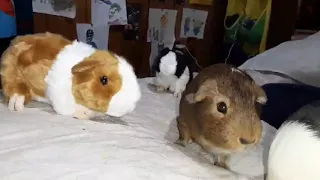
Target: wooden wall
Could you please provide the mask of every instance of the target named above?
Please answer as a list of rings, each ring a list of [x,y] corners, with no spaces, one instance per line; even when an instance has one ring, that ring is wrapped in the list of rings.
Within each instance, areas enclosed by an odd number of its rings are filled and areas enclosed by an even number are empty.
[[[161,3],[150,0],[127,0],[127,3],[137,3],[141,5],[142,11],[142,15],[140,21],[140,40],[125,40],[123,36],[123,26],[111,26],[109,37],[109,50],[113,51],[126,57],[134,67],[139,77],[150,76],[149,66],[150,44],[146,42],[147,37],[148,15],[149,8],[153,8],[176,9],[178,12],[176,23],[176,38],[188,45],[190,51],[197,59],[200,65],[204,67],[214,62],[215,56],[219,45],[218,44],[222,42],[216,40],[215,35],[219,40],[220,35],[217,34],[219,27],[216,23],[220,21],[216,21],[217,13],[220,13],[220,9],[224,8],[213,8],[216,6],[193,6],[187,5],[183,7],[188,7],[205,10],[209,11],[206,26],[204,40],[191,39],[187,41],[186,39],[179,39],[180,26],[182,13],[182,6],[175,5],[173,0],[169,0],[168,3]],[[71,19],[55,16],[35,13],[34,15],[35,33],[48,31],[61,34],[70,39],[77,39],[76,30],[76,23],[91,23],[91,0],[75,0],[77,7],[76,19]],[[224,1],[226,0],[216,0],[216,2]]]
[[[155,8],[176,9],[178,12],[176,23],[176,38],[187,45],[189,50],[198,61],[201,67],[205,67],[213,63],[223,62],[221,54],[221,45],[223,41],[224,28],[223,23],[228,0],[214,0],[213,6],[207,6],[185,5],[184,7],[207,10],[209,12],[207,20],[205,32],[203,40],[193,39],[179,39],[180,26],[183,6],[174,5],[174,0],[167,0],[167,3],[161,3],[150,0],[127,0],[127,3],[137,3],[141,5],[142,9],[142,16],[140,20],[140,40],[124,40],[123,35],[123,26],[113,26],[110,28],[109,41],[109,50],[113,51],[125,57],[131,62],[135,69],[138,76],[143,77],[150,75],[149,66],[150,44],[146,42],[147,37],[148,15],[149,8]],[[298,0],[272,0],[272,11],[267,43],[267,49],[271,48],[285,41],[290,40],[294,30],[298,4]],[[34,13],[35,32],[43,32],[48,31],[62,34],[70,39],[76,39],[76,23],[91,23],[91,0],[75,0],[77,7],[77,14],[75,19],[71,19],[55,16]]]

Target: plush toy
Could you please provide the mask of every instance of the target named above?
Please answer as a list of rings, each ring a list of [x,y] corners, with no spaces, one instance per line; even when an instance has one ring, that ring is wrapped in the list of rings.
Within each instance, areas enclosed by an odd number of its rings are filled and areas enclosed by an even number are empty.
[[[124,58],[110,52],[102,50],[98,50],[89,45],[76,40],[71,41],[58,34],[45,33],[31,35],[19,36],[12,41],[10,46],[4,53],[1,59],[1,69],[3,93],[8,103],[9,110],[14,111],[23,111],[25,104],[32,100],[49,103],[58,114],[65,115],[69,115],[81,119],[87,119],[98,116],[108,115],[118,117],[122,116],[133,111],[141,96],[140,90],[135,73],[132,67]]]
[[[280,127],[273,141],[269,150],[267,165],[268,171],[266,180],[320,180],[320,174],[319,172],[320,162],[320,101],[318,100],[310,103],[304,106],[291,115]]]
[[[179,97],[185,89],[187,85],[193,78],[193,72],[192,67],[194,60],[188,52],[184,49],[183,45],[176,43],[171,50],[167,47],[162,50],[156,58],[153,67],[156,73],[154,84],[157,88],[158,92],[166,91],[168,88],[171,93],[172,92],[175,97]]]

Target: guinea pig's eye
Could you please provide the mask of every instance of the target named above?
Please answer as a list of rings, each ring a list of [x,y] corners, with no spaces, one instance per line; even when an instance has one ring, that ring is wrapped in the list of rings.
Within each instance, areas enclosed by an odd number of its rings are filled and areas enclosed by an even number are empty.
[[[227,104],[226,106],[225,102],[219,102],[217,105],[217,110],[221,113],[226,114],[227,112]]]
[[[100,83],[104,86],[108,84],[108,78],[106,76],[102,76],[101,78],[100,76]]]

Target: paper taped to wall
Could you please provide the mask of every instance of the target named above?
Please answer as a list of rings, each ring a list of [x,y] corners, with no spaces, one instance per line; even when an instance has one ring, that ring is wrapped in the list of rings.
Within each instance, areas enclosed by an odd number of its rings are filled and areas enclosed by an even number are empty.
[[[191,9],[189,8],[183,8],[182,20],[181,25],[180,37],[183,38],[192,37],[200,39],[203,39],[204,32],[208,13],[207,11]]]
[[[158,9],[150,8],[149,11],[149,17],[147,37],[147,42],[161,42],[159,43],[168,42],[174,42],[175,36],[175,28],[176,20],[177,10],[162,9]]]
[[[32,0],[33,10],[33,12],[52,15],[65,17],[70,18],[75,18],[76,12],[76,8],[75,4],[73,0]]]
[[[82,42],[84,42],[90,45],[95,48],[100,49],[108,50],[109,29],[109,25],[95,25],[78,23],[77,26],[77,32],[78,40]]]
[[[91,0],[91,4],[92,10],[91,9],[92,24],[100,24],[119,25],[123,25],[127,24],[127,18],[126,1],[124,0]]]

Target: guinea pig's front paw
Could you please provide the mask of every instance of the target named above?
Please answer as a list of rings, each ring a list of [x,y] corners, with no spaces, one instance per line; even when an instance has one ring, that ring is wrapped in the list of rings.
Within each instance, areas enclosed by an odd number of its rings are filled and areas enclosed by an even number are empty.
[[[85,107],[85,106],[77,104],[75,110],[74,115],[73,113],[73,117],[81,120],[88,120],[90,119],[92,115],[92,111]]]
[[[217,155],[216,159],[217,158],[214,164],[215,165],[221,167],[225,169],[230,170],[230,169],[227,164],[227,162],[230,156],[225,154],[219,154],[221,155]]]
[[[165,87],[158,85],[156,88],[157,92],[163,92],[167,89]]]
[[[22,112],[24,109],[25,96],[16,94],[14,94],[14,95],[10,97],[8,105],[8,109],[11,111],[15,111]]]
[[[227,164],[223,162],[215,162],[214,165],[217,166],[218,166],[225,169],[229,170],[229,168]]]
[[[175,142],[175,144],[185,147],[189,144],[193,143],[192,139],[187,140],[179,139]]]
[[[181,92],[175,92],[174,91],[173,96],[177,98],[181,96]]]
[[[80,110],[76,110],[74,114],[73,113],[73,117],[81,120],[86,120],[90,118],[88,114],[84,111]]]
[[[174,143],[181,146],[183,147],[186,147],[187,145],[187,141],[185,140],[179,139]]]

